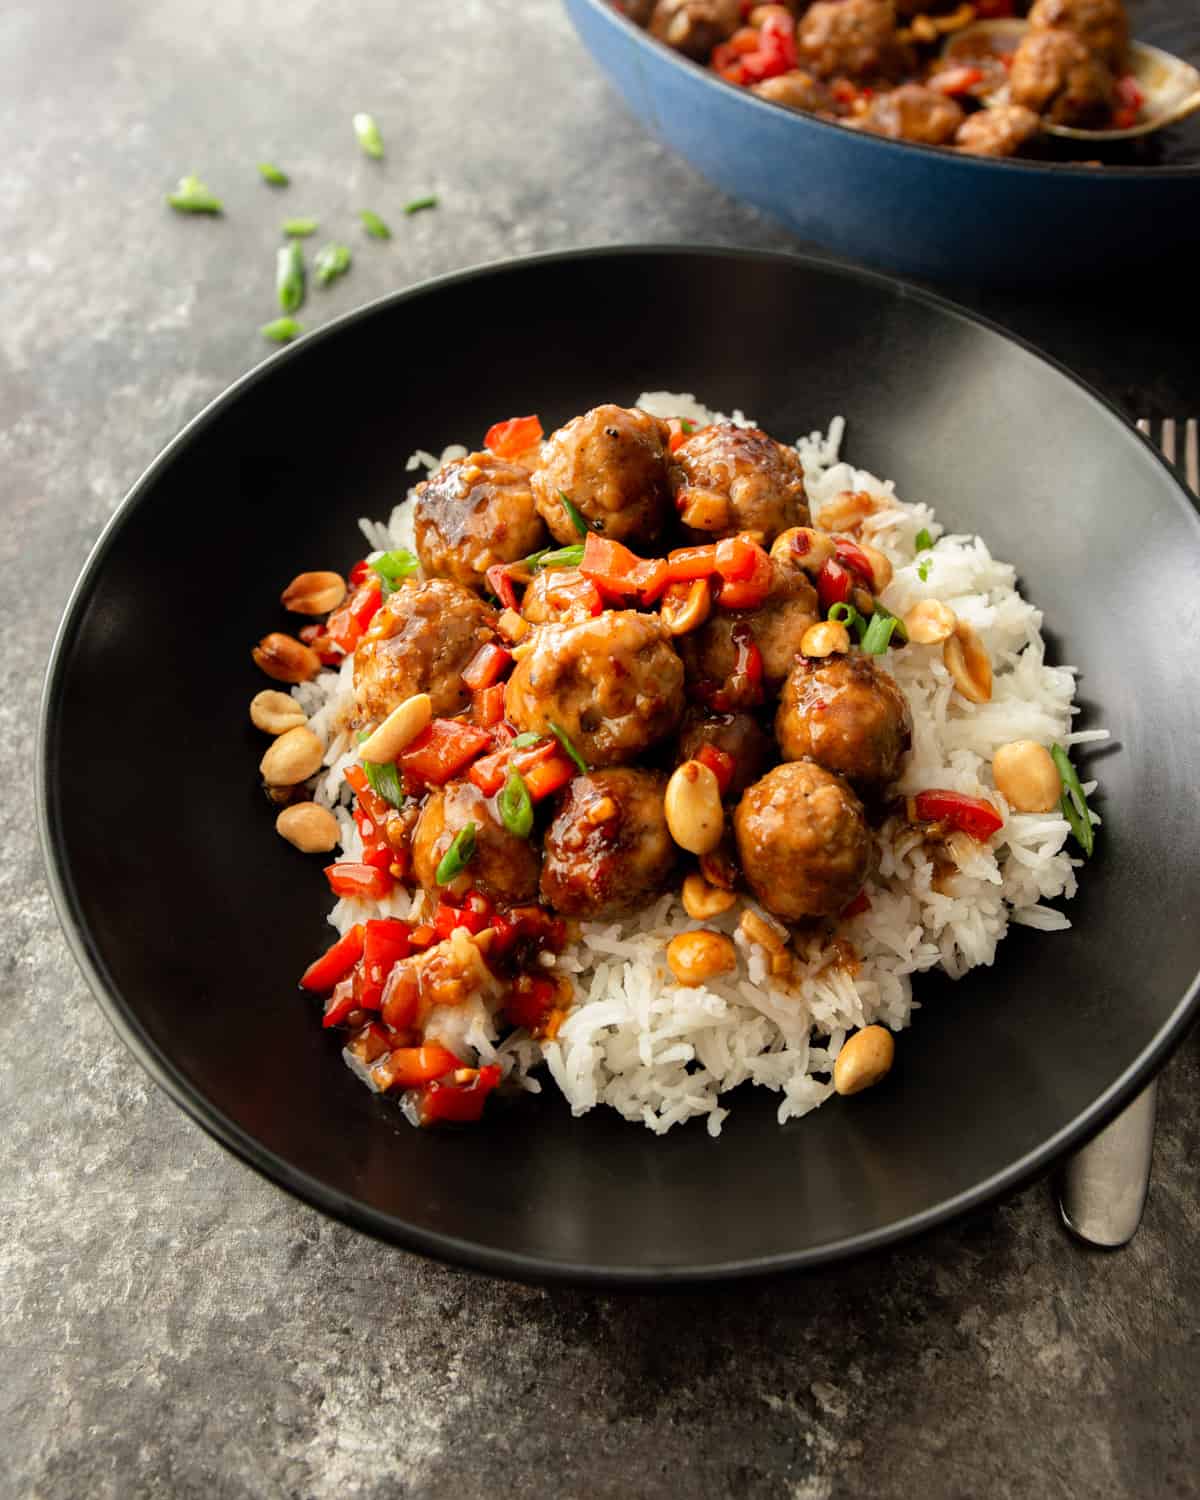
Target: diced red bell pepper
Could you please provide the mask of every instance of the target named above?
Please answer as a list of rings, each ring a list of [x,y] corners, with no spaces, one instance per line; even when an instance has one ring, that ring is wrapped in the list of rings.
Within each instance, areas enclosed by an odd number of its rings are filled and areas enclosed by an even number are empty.
[[[518,611],[518,602],[508,564],[496,564],[486,570],[485,576],[488,586],[492,593],[506,609]]]
[[[433,925],[426,923],[414,927],[410,935],[410,941],[414,951],[428,949],[434,942],[437,935]]]
[[[488,430],[484,438],[485,447],[498,456],[508,459],[518,458],[543,438],[543,428],[538,415],[511,418],[494,424]]]
[[[668,452],[673,453],[698,430],[697,425],[687,419],[679,418],[670,418],[668,422],[669,435],[668,442]],[[720,50],[719,46],[714,52],[714,58],[716,51]]]
[[[532,1028],[537,1026],[553,1007],[557,997],[557,987],[554,981],[545,977],[522,973],[515,979],[504,1008],[508,1019],[515,1026]]]
[[[437,907],[433,924],[437,940],[444,942],[456,928],[464,928],[473,935],[477,934],[490,924],[489,917],[469,906],[458,907],[442,902]]]
[[[837,561],[830,559],[823,563],[816,577],[816,586],[822,609],[827,613],[834,604],[848,602],[854,587],[852,574]]]
[[[499,681],[511,667],[513,660],[511,653],[494,643],[485,643],[479,649],[461,675],[463,683],[470,691],[475,692],[488,688]]]
[[[932,789],[918,793],[914,799],[916,815],[920,821],[945,822],[981,842],[986,841],[1003,826],[1003,819],[993,804],[986,799],[976,798],[948,789]]]
[[[839,919],[849,919],[867,911],[871,909],[871,905],[865,886],[859,892],[853,900],[846,905],[839,914]]]
[[[314,623],[299,629],[298,638],[316,652],[322,664],[326,666],[340,665],[345,653],[333,643],[322,625]]]
[[[469,1081],[460,1083],[447,1079],[432,1082],[421,1088],[416,1101],[420,1126],[428,1126],[438,1123],[474,1123],[481,1117],[486,1099],[500,1082],[501,1068],[497,1065],[488,1065],[477,1070]]]
[[[461,1060],[439,1042],[428,1042],[419,1047],[395,1048],[372,1069],[372,1076],[381,1089],[385,1091],[396,1088],[406,1089],[426,1084],[452,1073],[462,1066]]]
[[[476,760],[469,768],[468,779],[486,796],[492,796],[499,792],[506,779],[510,752],[505,749]]]
[[[333,989],[337,983],[348,975],[361,956],[364,942],[364,929],[362,924],[355,924],[306,969],[300,980],[300,987],[314,993],[324,993]]]
[[[714,569],[727,581],[751,578],[756,566],[756,551],[761,551],[752,539],[741,535],[720,540],[714,544]]]
[[[399,762],[406,774],[430,785],[443,785],[490,745],[490,735],[484,730],[457,720],[435,719],[401,755]]]
[[[409,925],[398,919],[379,919],[366,922],[363,954],[354,978],[354,997],[358,1006],[365,1010],[380,1010],[384,988],[395,964],[408,957],[410,952]]]
[[[350,590],[356,590],[369,576],[371,571],[369,562],[365,558],[357,560],[349,572],[347,581]]]
[[[544,597],[547,607],[552,611],[571,611],[596,617],[603,612],[603,601],[597,588],[591,580],[580,576],[567,575],[566,570],[553,570],[550,574]]]
[[[725,796],[732,781],[735,768],[735,760],[731,755],[710,743],[705,743],[696,752],[695,759],[712,770],[717,780],[721,797]]]
[[[834,544],[838,563],[857,574],[864,585],[869,589],[874,587],[874,573],[866,554],[853,542],[845,538],[835,538]]]
[[[420,985],[418,976],[410,964],[403,964],[392,971],[383,988],[381,999],[381,1012],[383,1021],[394,1031],[403,1031],[416,1024],[420,1000]],[[416,937],[416,930],[411,936]]]
[[[521,773],[531,800],[537,802],[559,790],[569,782],[576,773],[577,768],[571,760],[563,754],[551,753],[548,757],[540,761],[528,770]]]
[[[504,715],[505,684],[497,683],[476,693],[472,701],[472,721],[481,728],[490,729],[501,723]]]
[[[352,764],[344,769],[344,778],[355,792],[358,805],[378,826],[385,823],[392,806],[387,800],[376,793],[370,785],[366,772],[360,764]]]
[[[344,1023],[351,1012],[358,1007],[355,999],[353,981],[348,978],[339,982],[326,1002],[322,1022],[323,1028],[331,1028]]]
[[[583,556],[579,566],[580,573],[594,583],[601,593],[620,601],[638,593],[638,584],[631,575],[642,560],[620,542],[600,538],[596,533],[589,531],[585,540]]]
[[[928,86],[945,95],[952,97],[964,94],[984,79],[984,70],[972,65],[961,65],[935,72],[928,80]]]
[[[752,571],[748,577],[729,579],[724,576],[716,600],[720,607],[732,610],[751,609],[759,607],[766,599],[770,591],[772,582],[772,566],[768,554],[755,544],[750,544]]]
[[[752,706],[762,700],[764,670],[762,656],[751,629],[745,622],[737,622],[730,633],[736,649],[734,672],[729,679],[726,690],[735,707]]]
[[[667,562],[669,579],[674,582],[683,582],[710,577],[716,570],[716,545],[712,543],[672,550],[668,555]]]
[[[339,897],[380,900],[389,893],[392,887],[392,879],[386,871],[362,862],[337,862],[325,868],[325,875],[333,892]]]
[[[637,587],[639,604],[648,608],[659,600],[670,583],[668,567],[665,559],[647,559],[639,562],[630,577]]]
[[[363,584],[336,610],[329,617],[326,624],[326,632],[333,642],[348,655],[354,651],[382,603],[382,583],[378,576],[371,573]]]

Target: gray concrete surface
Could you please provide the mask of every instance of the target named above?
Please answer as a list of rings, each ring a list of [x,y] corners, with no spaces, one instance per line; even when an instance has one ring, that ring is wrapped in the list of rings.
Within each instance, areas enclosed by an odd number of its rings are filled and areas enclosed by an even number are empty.
[[[1142,1234],[1122,1255],[1086,1254],[1060,1233],[1045,1184],[907,1250],[809,1278],[664,1299],[549,1292],[495,1283],[375,1245],[288,1199],[227,1156],[160,1095],[110,1034],[64,947],[47,894],[33,832],[30,765],[39,685],[55,622],[91,542],[136,475],[189,416],[265,353],[255,328],[272,315],[272,253],[283,214],[314,214],[356,246],[353,274],[309,303],[310,324],[429,274],[522,251],[638,238],[790,246],[785,234],[720,196],[641,134],[592,71],[552,0],[362,0],[357,4],[163,0],[12,0],[0,13],[0,540],[5,622],[0,718],[3,935],[0,1076],[0,1493],[36,1497],[337,1497],[634,1496],[665,1497],[1149,1497],[1197,1493],[1199,1042],[1193,1035],[1165,1073],[1153,1192]],[[1172,295],[1139,288],[1137,324],[1111,337],[1113,296],[973,299],[1040,339],[1131,408],[1200,409],[1194,354]],[[161,195],[191,169],[226,197],[224,220],[187,222],[165,211]],[[390,148],[383,167],[357,155],[347,122],[362,107],[378,114]],[[378,208],[397,230],[389,246],[364,242],[348,219],[360,205]],[[253,163],[269,156],[293,173],[293,188],[276,195],[257,181]],[[443,196],[439,210],[404,222],[399,204],[429,189]]]

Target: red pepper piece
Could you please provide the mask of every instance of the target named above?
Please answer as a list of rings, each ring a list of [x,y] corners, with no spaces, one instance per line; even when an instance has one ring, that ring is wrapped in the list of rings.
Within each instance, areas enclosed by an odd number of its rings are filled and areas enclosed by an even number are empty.
[[[485,643],[479,649],[461,675],[463,683],[470,691],[475,692],[488,688],[499,681],[511,667],[513,660],[511,653],[494,643]]]
[[[569,782],[576,773],[577,767],[564,755],[553,753],[528,770],[521,773],[532,801],[537,802],[559,790]]]
[[[871,905],[865,886],[851,902],[846,905],[839,914],[839,919],[849,919],[871,909]]]
[[[410,937],[411,946],[415,950],[423,950],[432,945],[437,936],[434,927],[430,924],[422,924],[413,928]]]
[[[411,966],[405,965],[394,971],[384,987],[381,1006],[382,1019],[394,1031],[406,1030],[416,1023],[419,1009],[420,995],[419,981]],[[415,943],[418,930],[414,930],[412,937]]]
[[[917,794],[914,799],[916,815],[920,821],[945,822],[979,841],[985,841],[1003,826],[1003,819],[992,803],[986,799],[976,798],[948,789],[930,789]]]
[[[509,751],[505,749],[479,759],[472,764],[468,772],[468,779],[486,796],[492,796],[499,792],[506,779]]]
[[[481,1117],[487,1097],[500,1082],[501,1070],[498,1065],[489,1065],[477,1070],[469,1081],[461,1083],[445,1080],[435,1081],[421,1088],[416,1102],[419,1121],[423,1127],[439,1123],[474,1123]]]
[[[648,607],[658,601],[668,586],[670,580],[667,562],[663,559],[652,559],[639,562],[629,575],[637,590],[639,603],[643,606]]]
[[[431,785],[442,785],[490,745],[490,736],[486,731],[457,720],[435,719],[401,755],[399,763],[407,775]]]
[[[326,867],[324,872],[333,892],[340,897],[364,899],[381,899],[389,893],[392,887],[392,880],[387,872],[362,862],[338,862]]]
[[[428,1042],[419,1047],[393,1049],[389,1055],[372,1068],[372,1076],[381,1089],[385,1091],[396,1088],[405,1089],[425,1084],[444,1077],[462,1066],[460,1059],[440,1043]]]
[[[961,65],[939,71],[931,76],[928,81],[928,86],[950,97],[961,95],[966,93],[984,78],[983,70],[975,66]]]
[[[565,570],[553,570],[544,596],[548,609],[566,612],[570,610],[595,617],[603,612],[603,601],[594,583],[583,577],[565,577]]]
[[[314,993],[324,993],[331,990],[348,975],[361,956],[363,950],[364,930],[362,924],[355,924],[306,969],[300,980],[300,987]]]
[[[732,781],[735,768],[735,760],[731,755],[710,743],[704,743],[696,753],[695,759],[712,770],[717,780],[721,797],[725,796]]]
[[[667,557],[668,575],[671,581],[685,582],[700,578],[709,578],[716,570],[716,544],[705,544],[671,551]]]
[[[490,923],[490,911],[485,914],[467,903],[458,908],[442,901],[437,908],[433,924],[438,942],[447,939],[455,928],[464,928],[473,935],[483,931]]]
[[[345,979],[340,981],[326,1002],[322,1022],[323,1028],[331,1028],[345,1022],[350,1013],[357,1008],[352,980]]]
[[[387,1053],[391,1047],[391,1041],[381,1027],[374,1020],[365,1024],[354,1036],[348,1047],[349,1051],[363,1062],[369,1064]]]
[[[519,607],[512,578],[507,564],[496,564],[486,570],[485,577],[490,590],[505,608],[517,611]]]
[[[484,729],[492,728],[502,722],[504,715],[505,684],[496,683],[474,694],[472,705],[472,718],[475,724]]]
[[[382,603],[382,584],[378,576],[371,573],[366,581],[336,610],[327,618],[326,631],[331,640],[347,654],[353,652]]]
[[[365,559],[359,559],[352,567],[348,575],[348,585],[351,591],[356,590],[369,576],[371,571],[369,562]]]
[[[823,564],[816,577],[816,586],[822,609],[827,613],[834,604],[848,602],[853,589],[853,575],[837,561],[830,559]]]
[[[720,607],[735,610],[758,608],[766,599],[770,591],[772,582],[772,567],[770,559],[766,552],[755,544],[751,544],[752,550],[751,554],[752,572],[748,577],[723,581],[715,600]]]
[[[839,564],[857,574],[864,585],[869,589],[874,588],[874,573],[868,558],[856,544],[846,538],[835,538],[836,557]]]
[[[543,427],[537,414],[528,416],[511,418],[492,425],[487,431],[484,441],[485,447],[498,456],[508,459],[516,459],[543,438]]]
[[[540,976],[522,973],[516,977],[504,1008],[508,1019],[515,1026],[535,1028],[553,1007],[557,997],[557,987],[553,980]]]
[[[321,625],[314,623],[299,629],[298,638],[304,643],[316,651],[322,664],[326,666],[340,665],[345,653],[334,644]]]
[[[749,578],[755,572],[757,547],[753,539],[740,535],[718,541],[714,548],[714,569],[727,581]]]
[[[363,810],[376,825],[383,826],[391,809],[391,804],[372,789],[365,771],[361,765],[353,764],[344,770],[344,777],[355,793],[359,809]]]
[[[363,955],[355,975],[354,996],[357,1004],[364,1010],[379,1010],[384,988],[395,964],[408,957],[410,952],[409,925],[401,920],[388,918],[368,921],[365,925]]]
[[[632,575],[642,560],[622,543],[600,538],[596,533],[589,531],[584,546],[584,552],[579,568],[581,574],[592,581],[602,594],[620,601],[638,592],[638,583]]]
[[[692,435],[699,429],[695,423],[683,418],[670,418],[668,422],[669,437],[668,442],[668,451],[673,454]],[[723,49],[720,44],[713,52],[713,66],[720,70],[721,64],[716,63],[716,55]]]

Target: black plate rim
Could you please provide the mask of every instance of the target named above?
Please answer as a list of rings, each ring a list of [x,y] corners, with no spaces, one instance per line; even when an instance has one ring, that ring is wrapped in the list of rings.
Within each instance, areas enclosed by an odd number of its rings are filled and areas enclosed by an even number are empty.
[[[353,309],[263,360],[205,405],[147,466],[104,526],[68,599],[50,651],[40,703],[35,752],[36,819],[48,887],[69,948],[111,1027],[154,1082],[206,1133],[267,1180],[329,1216],[386,1243],[469,1269],[528,1283],[643,1290],[721,1283],[821,1267],[871,1253],[920,1235],[1022,1188],[1096,1133],[1163,1067],[1200,1009],[1200,972],[1196,975],[1153,1040],[1098,1099],[1059,1132],[999,1172],[921,1212],[875,1230],[804,1250],[722,1262],[662,1267],[581,1264],[545,1256],[502,1251],[396,1220],[329,1188],[262,1145],[198,1092],[150,1039],[127,1006],[86,929],[58,827],[58,802],[48,754],[62,693],[64,665],[92,586],[108,554],[163,471],[247,390],[268,377],[277,366],[379,312],[463,282],[549,264],[643,255],[665,255],[780,263],[872,285],[892,295],[922,303],[958,321],[982,327],[1013,343],[1078,386],[1162,468],[1200,543],[1200,516],[1173,470],[1148,439],[1131,426],[1115,404],[1052,357],[992,321],[899,277],[810,255],[739,249],[726,246],[631,242],[497,259],[431,278]]]
[[[1126,180],[1200,179],[1200,162],[1147,166],[1103,165],[1097,167],[1071,162],[1036,161],[1029,159],[972,156],[946,147],[865,134],[840,123],[799,111],[790,111],[794,115],[817,129],[872,142],[872,148],[906,155],[915,150],[929,157],[972,164],[979,169],[1037,176],[1045,174],[1066,175],[1091,180],[1111,179],[1115,174]],[[753,109],[777,114],[783,107],[757,97],[748,90],[722,79],[696,61],[681,54],[651,36],[629,18],[613,8],[609,0],[579,0],[613,24],[631,33],[633,43],[657,57],[665,54],[678,66],[703,81],[704,86],[738,95]]]

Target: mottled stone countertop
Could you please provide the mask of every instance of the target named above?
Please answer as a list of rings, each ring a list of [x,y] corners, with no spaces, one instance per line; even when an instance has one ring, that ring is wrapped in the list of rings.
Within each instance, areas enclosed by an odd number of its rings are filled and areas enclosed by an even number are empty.
[[[0,1110],[0,1493],[60,1500],[100,1497],[421,1496],[868,1497],[1146,1497],[1197,1493],[1200,1281],[1194,1249],[1200,1229],[1200,1039],[1193,1034],[1164,1073],[1152,1199],[1137,1241],[1120,1255],[1089,1254],[1063,1236],[1045,1183],[907,1249],[807,1278],[664,1298],[533,1290],[442,1267],[368,1241],[285,1196],[222,1151],[147,1081],[92,1002],[57,929],[34,836],[30,767],[39,687],[55,623],[89,546],[133,479],[189,417],[266,352],[255,331],[272,313],[272,250],[283,211],[345,221],[365,197],[397,221],[391,245],[360,244],[352,273],[317,304],[321,319],[439,271],[533,250],[636,239],[796,248],[782,231],[725,198],[642,134],[591,68],[553,0],[362,0],[358,3],[154,0],[11,0],[0,12],[0,529],[6,637],[0,715],[5,772]],[[1133,412],[1200,411],[1195,303],[1161,287],[1016,297],[949,290],[1044,344]],[[166,212],[161,195],[191,169],[226,197],[222,221],[181,220]],[[362,107],[378,114],[392,149],[382,170],[356,155],[347,122]],[[254,162],[278,158],[295,176],[285,202],[256,180]],[[443,206],[404,221],[398,204],[432,190]]]

